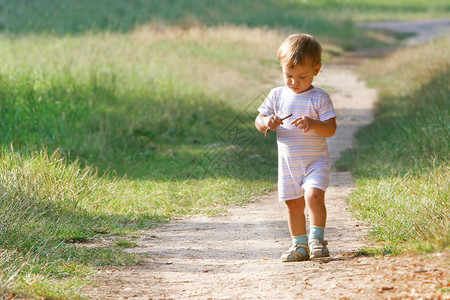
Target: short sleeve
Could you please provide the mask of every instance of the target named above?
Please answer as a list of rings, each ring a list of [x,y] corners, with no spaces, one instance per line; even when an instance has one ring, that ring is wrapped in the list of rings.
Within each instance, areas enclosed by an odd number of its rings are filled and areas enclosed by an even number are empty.
[[[268,116],[274,114],[274,90],[271,90],[268,95],[265,99],[264,101],[258,109],[258,113],[259,112],[264,115]]]
[[[334,110],[333,104],[330,97],[327,93],[324,93],[320,99],[319,110],[318,112],[320,121],[325,121],[332,118],[336,117],[336,114]]]

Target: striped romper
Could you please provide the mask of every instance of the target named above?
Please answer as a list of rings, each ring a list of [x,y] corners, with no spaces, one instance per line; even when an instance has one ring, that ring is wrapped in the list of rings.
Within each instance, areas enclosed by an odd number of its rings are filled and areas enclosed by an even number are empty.
[[[306,188],[309,187],[317,188],[325,191],[329,183],[330,159],[326,139],[313,130],[306,132],[290,124],[292,121],[301,116],[307,116],[317,120],[324,121],[336,117],[332,102],[328,94],[321,89],[315,87],[302,93],[296,94],[286,86],[272,89],[263,103],[258,109],[261,114],[266,115],[275,114],[281,118],[287,116],[292,113],[291,117],[283,121],[284,125],[280,125],[277,129],[278,161],[278,191],[279,201],[284,201],[296,199],[302,197]]]

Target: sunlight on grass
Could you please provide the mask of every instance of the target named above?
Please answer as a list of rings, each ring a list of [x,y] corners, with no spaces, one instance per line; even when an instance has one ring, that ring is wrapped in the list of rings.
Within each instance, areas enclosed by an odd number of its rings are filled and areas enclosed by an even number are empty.
[[[1,269],[0,274],[5,288],[24,295],[58,297],[65,295],[75,295],[77,286],[87,281],[86,276],[95,273],[95,267],[107,264],[135,264],[140,260],[138,256],[110,249],[88,249],[75,247],[72,242],[98,236],[98,232],[115,231],[125,219],[115,218],[101,213],[101,208],[95,205],[98,199],[114,197],[111,190],[106,188],[93,172],[87,168],[81,169],[77,163],[68,164],[56,154],[50,157],[44,152],[26,157],[11,151],[3,150],[0,163],[1,175],[0,179],[1,191],[0,204],[2,208],[0,212],[0,241]]]
[[[360,130],[357,135],[357,147],[346,152],[337,165],[342,168],[349,168],[358,177],[357,189],[352,195],[349,201],[355,209],[355,213],[374,225],[371,233],[395,253],[402,250],[425,251],[448,249],[450,244],[449,185],[450,173],[448,151],[450,147],[450,111],[449,86],[450,56],[448,50],[450,39],[447,38],[424,45],[401,50],[379,61],[369,63],[361,68],[364,74],[379,86],[381,100],[376,109],[376,119],[372,124]]]
[[[445,166],[435,168],[429,175],[414,176],[409,174],[402,177],[394,177],[380,179],[363,179],[357,183],[358,187],[349,201],[358,216],[371,222],[374,226],[371,233],[378,239],[389,244],[392,248],[401,249],[416,249],[417,245],[428,243],[436,250],[447,249],[450,245],[449,233],[450,225],[450,216],[448,194],[450,168]]]
[[[16,148],[24,147],[47,146],[51,152],[57,148],[103,170],[110,168],[123,174],[122,168],[126,166],[128,176],[133,176],[130,163],[143,172],[157,174],[164,171],[160,169],[169,160],[185,159],[170,154],[183,152],[186,144],[199,150],[210,144],[219,142],[221,131],[261,94],[265,93],[278,72],[274,55],[280,37],[279,33],[268,31],[264,40],[262,29],[232,28],[217,28],[167,29],[160,32],[153,28],[139,29],[129,36],[114,34],[59,38],[48,36],[0,40],[5,55],[0,60],[3,66],[2,91],[5,100],[2,144],[13,143]],[[249,116],[242,116],[251,127],[252,121]],[[26,49],[39,47],[40,52],[31,52]],[[237,37],[241,34],[248,37],[239,41]],[[230,40],[223,39],[220,43],[218,36],[224,36]],[[7,124],[18,124],[15,128]],[[249,88],[242,89],[243,84]]]
[[[245,110],[261,92],[261,82],[272,82],[276,70],[273,56],[280,36],[276,31],[232,27],[179,29],[169,27],[160,32],[152,26],[138,29],[129,35],[106,34],[59,38],[50,36],[2,37],[0,43],[5,55],[1,58],[2,136],[1,172],[2,198],[0,243],[2,251],[2,280],[4,288],[25,295],[55,297],[76,295],[76,290],[99,265],[137,263],[140,258],[123,252],[120,248],[133,245],[118,241],[118,249],[89,249],[74,247],[72,243],[83,243],[103,235],[119,234],[151,227],[163,220],[187,214],[201,213],[212,214],[223,213],[225,205],[244,203],[275,187],[274,142],[248,131],[254,119]],[[237,120],[236,128],[243,128],[251,143],[244,145],[232,145],[233,141],[220,139],[224,130]],[[245,93],[240,92],[244,83],[250,87]],[[67,269],[67,264],[78,267],[79,271]],[[260,146],[270,144],[272,151]],[[244,34],[247,39],[238,39],[239,34]],[[229,40],[218,38],[221,34]]]

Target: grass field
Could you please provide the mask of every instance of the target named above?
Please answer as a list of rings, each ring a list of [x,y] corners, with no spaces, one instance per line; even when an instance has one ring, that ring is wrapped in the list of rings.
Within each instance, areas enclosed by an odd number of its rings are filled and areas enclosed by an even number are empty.
[[[359,216],[375,225],[372,231],[373,235],[384,244],[384,252],[399,252],[406,250],[433,251],[447,249],[450,244],[450,206],[448,189],[450,176],[448,149],[450,149],[450,91],[449,86],[450,56],[447,50],[450,45],[449,38],[417,47],[399,51],[385,59],[368,63],[361,68],[362,72],[378,87],[381,100],[377,108],[375,121],[357,134],[357,147],[347,152],[340,162],[340,166],[351,169],[359,179],[358,188],[350,198],[350,202]]]
[[[163,220],[190,213],[217,213],[223,211],[223,205],[249,202],[256,195],[273,188],[276,169],[275,149],[261,150],[270,141],[256,134],[251,126],[254,110],[245,111],[265,90],[260,85],[272,81],[275,72],[271,71],[275,63],[268,59],[268,50],[258,46],[262,43],[278,44],[278,35],[267,30],[233,28],[193,28],[189,30],[170,28],[162,32],[151,27],[137,29],[130,34],[114,33],[67,37],[41,36],[33,35],[24,37],[4,36],[0,43],[3,50],[1,79],[2,119],[1,124],[3,149],[1,246],[5,251],[2,258],[5,287],[26,294],[58,297],[71,290],[58,286],[68,282],[65,278],[77,279],[85,271],[74,274],[67,271],[67,262],[84,270],[105,264],[120,264],[135,263],[138,259],[117,249],[89,250],[73,246],[73,242],[82,242],[102,235],[121,234],[153,226]],[[248,39],[237,38],[240,34],[249,35]],[[252,44],[263,50],[253,52]],[[228,36],[227,41],[220,41],[218,37]],[[251,87],[242,92],[243,83]],[[34,244],[38,240],[42,246]]]
[[[276,152],[273,135],[267,138],[257,134],[252,124],[256,109],[269,89],[280,80],[275,54],[280,41],[289,33],[301,30],[317,35],[325,45],[325,59],[349,49],[384,46],[390,41],[385,35],[353,28],[352,21],[436,17],[448,14],[449,8],[445,1],[419,1],[391,3],[387,1],[347,1],[340,4],[330,1],[126,1],[0,1],[0,114],[1,144],[0,165],[1,190],[0,207],[0,294],[12,292],[31,297],[78,298],[78,290],[101,265],[136,264],[140,256],[126,254],[122,249],[133,245],[133,236],[165,220],[186,214],[223,212],[226,205],[247,203],[257,195],[274,188],[276,181]],[[100,237],[115,239],[112,247],[87,249],[78,245]]]

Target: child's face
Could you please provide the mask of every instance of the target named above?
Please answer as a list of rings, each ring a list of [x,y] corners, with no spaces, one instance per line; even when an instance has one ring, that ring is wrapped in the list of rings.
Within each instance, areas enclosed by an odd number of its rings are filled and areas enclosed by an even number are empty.
[[[289,87],[293,92],[297,93],[301,93],[311,88],[314,76],[315,76],[320,72],[321,64],[314,66],[308,61],[301,65],[299,64],[292,68],[283,65],[282,68],[285,85]]]

